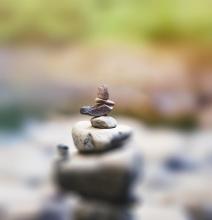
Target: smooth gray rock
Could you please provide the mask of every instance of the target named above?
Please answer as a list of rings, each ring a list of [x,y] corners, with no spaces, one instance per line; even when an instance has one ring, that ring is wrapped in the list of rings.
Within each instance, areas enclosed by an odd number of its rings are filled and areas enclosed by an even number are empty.
[[[139,149],[133,144],[128,144],[121,148],[117,148],[112,151],[108,151],[103,154],[81,154],[77,152],[73,154],[70,160],[66,161],[61,161],[56,170],[55,177],[56,183],[61,190],[73,192],[83,196],[87,198],[91,198],[113,202],[121,202],[125,203],[133,200],[133,187],[142,169],[142,156]]]
[[[132,131],[130,127],[123,125],[119,125],[115,128],[107,129],[98,129],[91,126],[91,122],[89,121],[80,121],[73,126],[72,131],[72,135],[74,143],[77,148],[80,152],[99,152],[122,146],[125,141],[131,136]]]
[[[96,117],[91,119],[91,123],[94,128],[98,128],[102,129],[106,128],[104,129],[115,128],[117,126],[117,122],[113,117],[109,116],[103,116],[99,117]]]

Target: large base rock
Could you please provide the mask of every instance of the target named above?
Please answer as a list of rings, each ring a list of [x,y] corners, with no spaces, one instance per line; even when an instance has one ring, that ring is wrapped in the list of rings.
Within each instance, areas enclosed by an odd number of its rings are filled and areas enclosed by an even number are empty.
[[[119,125],[114,128],[106,129],[100,129],[92,127],[90,121],[80,121],[73,126],[72,133],[73,138],[74,142],[75,145],[80,152],[99,152],[122,146],[125,141],[130,137],[131,133],[131,128],[127,126],[123,125]]]
[[[58,185],[62,190],[67,191],[75,192],[82,195],[86,198],[94,198],[114,202],[125,202],[129,201],[132,197],[132,193],[131,191],[133,184],[138,176],[142,167],[141,163],[142,159],[141,155],[139,151],[136,147],[129,143],[128,145],[104,153],[105,154],[92,154],[86,155],[77,153],[72,156],[70,160],[60,162],[57,166],[55,177]]]
[[[134,220],[132,211],[129,206],[125,205],[114,205],[96,201],[84,200],[80,200],[75,203],[72,207],[72,216],[73,220],[123,220]]]

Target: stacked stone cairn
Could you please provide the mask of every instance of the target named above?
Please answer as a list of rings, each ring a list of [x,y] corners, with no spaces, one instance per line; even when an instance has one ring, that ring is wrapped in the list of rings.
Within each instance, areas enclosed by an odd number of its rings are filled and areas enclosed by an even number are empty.
[[[93,106],[85,106],[80,109],[81,114],[93,116],[90,120],[77,122],[73,127],[72,133],[74,144],[78,150],[67,157],[68,149],[61,147],[60,152],[63,158],[58,165],[56,171],[56,183],[60,190],[65,194],[76,195],[80,198],[72,210],[72,220],[125,220],[134,219],[132,209],[137,200],[134,190],[140,173],[142,158],[140,153],[131,138],[132,132],[131,128],[125,125],[119,125],[115,119],[107,114],[112,111],[115,103],[109,99],[109,94],[106,86],[102,86],[98,88],[98,94],[95,100],[96,104]]]

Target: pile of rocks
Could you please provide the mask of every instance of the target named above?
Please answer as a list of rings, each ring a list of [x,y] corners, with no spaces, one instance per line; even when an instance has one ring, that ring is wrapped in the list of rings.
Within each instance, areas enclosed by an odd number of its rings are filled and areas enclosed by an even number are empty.
[[[133,192],[134,187],[140,174],[142,158],[140,152],[134,144],[131,138],[132,132],[131,128],[125,125],[119,125],[113,117],[106,115],[113,109],[114,102],[110,101],[107,89],[105,86],[99,88],[98,96],[95,106],[87,106],[81,108],[81,113],[93,116],[90,121],[80,121],[73,126],[72,133],[73,138],[77,151],[68,156],[67,148],[60,147],[62,158],[57,165],[55,177],[56,182],[61,191],[78,195],[81,198],[74,205],[72,209],[72,218],[76,220],[92,220],[96,219],[105,220],[117,220],[132,219],[131,207],[137,200]]]

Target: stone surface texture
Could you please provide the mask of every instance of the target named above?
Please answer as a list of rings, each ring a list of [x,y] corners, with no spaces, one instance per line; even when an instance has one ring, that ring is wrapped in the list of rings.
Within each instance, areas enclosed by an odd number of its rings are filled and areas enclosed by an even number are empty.
[[[91,119],[91,123],[93,127],[102,129],[106,128],[104,129],[115,128],[117,126],[117,122],[113,117],[109,116],[102,116],[100,117],[95,117]]]
[[[80,121],[73,126],[72,131],[72,135],[74,143],[77,149],[81,152],[99,152],[104,151],[122,146],[127,139],[131,136],[132,131],[130,127],[123,125],[119,125],[115,128],[107,129],[101,129],[93,128],[90,121]]]
[[[101,220],[132,220],[132,212],[129,207],[130,206],[124,205],[115,205],[94,200],[87,200],[81,199],[74,204],[72,208],[73,218],[75,220],[92,220],[96,219]]]
[[[117,148],[112,151],[108,151],[103,154],[81,154],[77,152],[73,155],[70,160],[66,161],[60,163],[56,175],[55,173],[57,183],[62,190],[77,193],[87,198],[91,198],[112,202],[124,202],[129,201],[133,199],[133,191],[132,191],[135,181],[140,175],[139,175],[142,168],[142,156],[137,148],[134,144],[129,143],[121,148]]]

